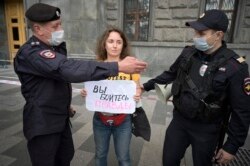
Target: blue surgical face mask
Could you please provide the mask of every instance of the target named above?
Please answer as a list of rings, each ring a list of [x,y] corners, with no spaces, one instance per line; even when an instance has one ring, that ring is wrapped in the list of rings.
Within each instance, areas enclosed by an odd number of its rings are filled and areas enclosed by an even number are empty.
[[[196,49],[197,49],[204,52],[214,47],[214,45],[216,41],[215,40],[214,44],[210,45],[208,44],[206,38],[202,37],[198,37],[200,38],[193,38],[194,44]],[[214,35],[215,33],[214,34],[207,38],[207,39]]]
[[[51,33],[51,39],[49,41],[52,46],[57,46],[61,44],[63,41],[64,43],[64,30],[58,30],[60,31],[55,31]]]
[[[60,30],[52,32],[51,32],[48,30],[44,28],[44,30],[50,33],[51,33],[51,37],[52,38],[48,39],[48,41],[51,46],[57,46],[61,44],[61,43],[65,41],[64,38],[64,30]]]

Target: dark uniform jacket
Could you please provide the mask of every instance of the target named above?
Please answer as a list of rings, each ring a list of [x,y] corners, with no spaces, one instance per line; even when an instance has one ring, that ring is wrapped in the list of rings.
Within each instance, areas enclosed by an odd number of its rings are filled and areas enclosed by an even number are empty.
[[[154,89],[154,83],[163,84],[168,84],[176,80],[178,71],[180,69],[180,65],[185,58],[185,56],[191,52],[193,52],[194,64],[192,64],[191,70],[194,71],[190,75],[197,86],[202,88],[206,83],[200,75],[199,67],[194,63],[212,62],[217,60],[226,55],[223,55],[223,52],[227,51],[231,51],[235,56],[226,61],[226,63],[219,67],[215,72],[212,81],[212,86],[215,96],[225,93],[227,98],[227,103],[230,107],[232,113],[228,129],[228,138],[223,147],[223,149],[232,154],[235,154],[240,146],[243,146],[247,135],[250,121],[250,98],[249,93],[250,89],[250,81],[248,69],[248,65],[235,53],[231,50],[227,48],[224,41],[222,47],[216,51],[213,55],[204,55],[204,53],[197,50],[193,47],[185,47],[181,54],[173,64],[171,65],[170,70],[164,72],[160,75],[144,84],[144,89],[147,91]],[[185,100],[186,105],[181,108],[190,108],[192,110],[193,105],[191,99],[187,93],[187,97],[183,97],[182,105]],[[186,116],[180,111],[174,111],[174,116]],[[217,123],[222,121],[223,117],[217,117],[217,119],[213,119],[213,123]],[[173,100],[175,103],[175,97]]]
[[[118,63],[104,63],[92,61],[78,61],[71,59],[67,59],[66,45],[65,42],[56,47],[50,47],[37,39],[37,38],[33,36],[20,48],[14,60],[14,67],[21,83],[21,91],[26,101],[23,113],[23,126],[24,134],[27,139],[31,139],[35,136],[48,134],[62,131],[68,122],[71,99],[72,88],[70,83],[74,82],[74,83],[92,80],[97,80],[104,79],[110,76],[116,76],[118,73]]]

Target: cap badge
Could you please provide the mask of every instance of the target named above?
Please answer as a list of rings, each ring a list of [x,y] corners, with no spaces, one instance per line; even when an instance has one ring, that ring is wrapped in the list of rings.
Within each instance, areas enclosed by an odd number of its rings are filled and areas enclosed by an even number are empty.
[[[205,15],[205,13],[201,14],[199,18],[203,18]]]
[[[45,57],[43,58],[51,59],[55,58],[55,53],[50,50],[44,50],[40,52],[40,56]]]
[[[58,11],[56,11],[56,14],[59,18],[60,16],[60,12]]]
[[[200,77],[201,75],[203,77],[206,71],[208,66],[206,64],[202,64],[199,70]]]
[[[248,95],[250,95],[250,77],[248,77],[244,79],[244,92]]]

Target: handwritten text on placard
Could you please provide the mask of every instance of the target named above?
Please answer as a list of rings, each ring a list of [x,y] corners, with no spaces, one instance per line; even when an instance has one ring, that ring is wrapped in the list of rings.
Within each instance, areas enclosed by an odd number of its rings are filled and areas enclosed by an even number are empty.
[[[133,98],[136,92],[136,85],[134,81],[128,80],[103,80],[101,81],[93,81],[85,82],[85,89],[87,90],[86,103],[86,108],[91,111],[114,113],[118,114],[121,113],[126,113],[130,114],[134,112],[135,110],[135,102]]]

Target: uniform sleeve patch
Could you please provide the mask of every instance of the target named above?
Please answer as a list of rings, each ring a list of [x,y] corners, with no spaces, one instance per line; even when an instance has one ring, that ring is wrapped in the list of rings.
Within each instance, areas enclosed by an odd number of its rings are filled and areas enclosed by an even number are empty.
[[[56,57],[55,53],[50,50],[44,50],[40,52],[40,56],[44,57],[42,58],[52,59]]]
[[[244,90],[247,95],[250,95],[250,77],[248,77],[244,79]]]

